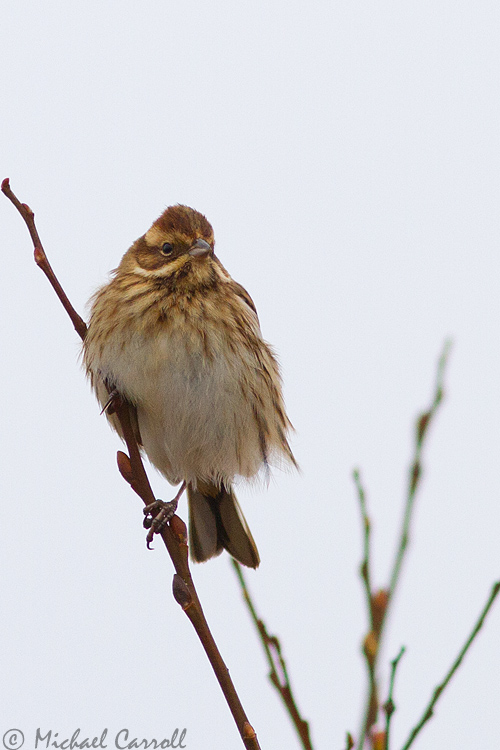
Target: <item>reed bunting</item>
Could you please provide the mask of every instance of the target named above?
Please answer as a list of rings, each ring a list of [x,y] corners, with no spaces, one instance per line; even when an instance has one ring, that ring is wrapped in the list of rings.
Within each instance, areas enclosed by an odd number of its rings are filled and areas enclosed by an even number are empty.
[[[236,477],[251,478],[276,461],[297,465],[286,437],[291,425],[285,412],[278,364],[269,345],[263,340],[255,307],[246,290],[233,280],[215,255],[213,229],[203,214],[183,205],[169,207],[125,254],[110,281],[93,296],[89,325],[84,344],[84,364],[100,404],[105,407],[113,390],[135,407],[137,440],[152,463],[172,484],[186,483],[189,507],[190,549],[194,561],[204,561],[226,549],[237,561],[256,569],[261,559],[231,486]],[[116,415],[106,412],[113,429],[121,433]]]

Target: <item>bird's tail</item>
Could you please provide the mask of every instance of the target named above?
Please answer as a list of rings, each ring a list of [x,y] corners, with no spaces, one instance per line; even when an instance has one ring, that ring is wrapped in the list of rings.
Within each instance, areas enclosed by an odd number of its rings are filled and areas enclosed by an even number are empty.
[[[238,561],[244,565],[253,568],[257,568],[260,562],[259,553],[245,519],[231,487],[227,488],[223,486],[219,488],[214,484],[199,482],[195,490],[188,484],[187,491],[189,506],[189,540],[192,559],[197,562],[203,562],[219,554],[224,548]]]

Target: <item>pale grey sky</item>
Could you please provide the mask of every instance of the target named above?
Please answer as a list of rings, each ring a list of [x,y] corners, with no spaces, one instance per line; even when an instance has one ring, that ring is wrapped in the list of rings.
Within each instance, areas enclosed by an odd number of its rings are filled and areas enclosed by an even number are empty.
[[[237,488],[262,556],[262,568],[248,576],[260,612],[282,640],[302,712],[310,720],[315,747],[343,749],[346,730],[357,732],[366,679],[359,650],[367,623],[357,569],[361,559],[360,522],[350,472],[360,466],[373,516],[375,583],[384,585],[393,555],[416,414],[431,401],[437,358],[447,335],[455,341],[446,378],[446,399],[430,435],[411,548],[382,660],[385,671],[403,643],[408,649],[398,672],[392,748],[398,749],[461,646],[499,573],[500,344],[498,3],[476,0],[429,2],[160,2],[156,0],[75,4],[18,0],[3,7],[0,35],[0,173],[36,212],[39,230],[55,270],[79,311],[128,247],[168,205],[182,201],[205,213],[215,228],[218,257],[255,300],[264,334],[279,352],[301,475],[275,474],[269,488]],[[121,446],[100,414],[78,363],[79,342],[49,286],[34,264],[27,230],[10,204],[0,195],[0,241],[4,257],[0,318],[3,408],[0,532],[1,666],[0,735],[11,727],[91,734],[128,728],[136,737],[161,737],[185,725],[189,750],[240,747],[233,721],[191,627],[171,597],[172,565],[159,542],[151,554],[145,548],[141,506],[115,470],[115,452]],[[298,748],[294,733],[266,677],[266,666],[226,557],[193,569],[207,616],[263,748]],[[447,747],[497,749],[500,676],[498,605],[415,747],[424,750]],[[152,471],[157,496],[168,498],[171,488]]]

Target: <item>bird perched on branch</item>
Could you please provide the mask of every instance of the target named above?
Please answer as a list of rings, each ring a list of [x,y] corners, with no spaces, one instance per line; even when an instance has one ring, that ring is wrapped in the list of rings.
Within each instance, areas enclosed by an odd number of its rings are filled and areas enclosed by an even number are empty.
[[[296,464],[286,436],[291,426],[285,412],[278,364],[268,344],[263,340],[254,303],[243,287],[233,280],[214,253],[214,237],[211,225],[202,214],[184,205],[170,206],[124,255],[110,282],[93,296],[87,335],[84,342],[84,363],[101,406],[106,407],[112,391],[135,407],[137,440],[153,464],[172,484],[185,483],[188,495],[191,557],[196,561],[205,561],[225,549],[240,562],[255,569],[261,560],[231,485],[236,477],[251,478],[274,462]],[[106,411],[113,428],[122,433],[116,416]]]

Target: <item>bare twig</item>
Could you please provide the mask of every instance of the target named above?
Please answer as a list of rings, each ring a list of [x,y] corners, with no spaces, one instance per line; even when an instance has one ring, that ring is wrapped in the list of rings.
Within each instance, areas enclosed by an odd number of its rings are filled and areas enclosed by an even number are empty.
[[[409,539],[409,534],[415,497],[422,474],[421,457],[425,437],[434,416],[443,398],[443,379],[451,345],[451,341],[447,340],[444,345],[438,364],[435,392],[431,407],[419,417],[416,424],[415,445],[414,456],[410,467],[408,489],[400,537],[391,575],[389,587],[389,599],[392,600],[400,577],[401,569]]]
[[[11,190],[10,185],[9,178],[5,178],[2,182],[1,187],[2,191],[18,210],[25,222],[33,242],[34,250],[34,259],[37,264],[45,274],[51,284],[69,316],[78,334],[83,340],[86,334],[87,327],[85,323],[73,307],[55,275],[51,267],[44,250],[35,225],[34,217],[34,213],[27,204],[21,203]]]
[[[371,567],[370,542],[371,532],[371,524],[367,509],[364,489],[361,482],[359,469],[355,469],[353,473],[354,481],[357,489],[363,525],[364,537],[364,557],[360,568],[360,572],[364,585],[371,628],[373,631],[372,593],[370,569]]]
[[[383,707],[386,715],[385,740],[384,750],[389,750],[390,744],[389,745],[390,735],[390,727],[392,716],[395,710],[395,705],[393,700],[394,686],[396,673],[399,662],[405,652],[405,647],[402,646],[399,653],[391,663],[391,667],[390,682],[388,698]]]
[[[282,654],[280,640],[275,636],[269,634],[265,624],[258,616],[247,586],[242,569],[238,562],[232,558],[232,563],[237,575],[244,598],[262,642],[269,666],[269,678],[281,697],[296,729],[304,750],[313,750],[308,723],[300,715],[292,689],[285,660]]]
[[[435,704],[446,687],[457,669],[460,665],[469,648],[480,630],[487,615],[496,598],[500,591],[500,580],[494,584],[489,597],[472,631],[444,679],[437,687],[434,691],[432,697],[423,714],[421,719],[411,732],[408,739],[401,750],[408,750],[419,733],[428,720],[432,717]]]
[[[370,568],[370,521],[364,491],[360,481],[359,472],[355,470],[354,477],[362,513],[364,534],[364,557],[361,568],[361,573],[367,600],[370,629],[364,641],[364,653],[367,665],[369,683],[358,744],[358,750],[363,750],[366,737],[377,720],[379,706],[377,668],[383,634],[389,608],[394,597],[408,544],[415,499],[422,473],[421,458],[425,438],[433,418],[443,398],[443,378],[451,343],[446,341],[439,359],[434,397],[428,410],[419,416],[416,423],[416,428],[414,454],[410,466],[409,478],[402,524],[388,588],[374,594],[371,587]]]
[[[173,591],[175,598],[187,615],[196,631],[218,680],[245,746],[249,750],[261,750],[254,729],[250,724],[205,618],[189,569],[186,526],[180,518],[174,515],[169,524],[162,529],[161,534],[175,568]],[[132,426],[130,414],[131,405],[124,401],[115,403],[115,411],[120,423],[129,454],[118,452],[118,466],[121,474],[147,506],[156,499],[146,474]],[[2,191],[16,207],[26,224],[33,242],[35,261],[46,275],[74,325],[76,331],[83,341],[87,328],[83,320],[74,309],[53,271],[45,253],[36,228],[33,211],[27,205],[20,202],[11,190],[8,178],[2,181]]]
[[[367,731],[376,721],[378,709],[378,697],[375,668],[379,637],[378,628],[381,618],[376,616],[376,607],[374,607],[374,598],[371,583],[371,523],[368,513],[364,488],[361,482],[359,470],[355,468],[353,476],[357,490],[363,525],[364,555],[360,568],[360,572],[366,597],[367,611],[369,623],[369,629],[363,644],[363,649],[368,671],[368,700],[366,713],[360,732],[358,748],[363,748]]]
[[[371,582],[371,523],[367,507],[365,492],[361,482],[359,470],[353,471],[353,476],[357,490],[363,524],[364,552],[363,560],[360,568],[360,572],[366,596],[367,611],[369,623],[369,629],[362,645],[368,672],[368,685],[366,706],[358,742],[358,748],[363,748],[368,730],[374,725],[377,719],[379,705],[378,698],[378,689],[376,675],[376,665],[379,648],[380,632],[383,623],[388,600],[387,592],[383,589],[373,594]]]

